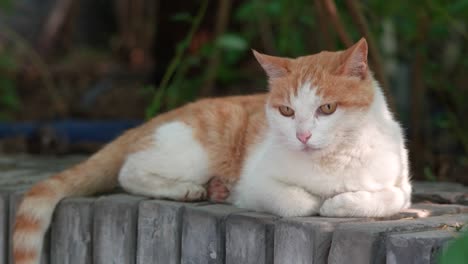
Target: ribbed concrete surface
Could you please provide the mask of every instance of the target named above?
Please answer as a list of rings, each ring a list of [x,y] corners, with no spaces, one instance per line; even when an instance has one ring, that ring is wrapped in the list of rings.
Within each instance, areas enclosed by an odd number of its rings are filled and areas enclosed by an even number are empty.
[[[454,238],[468,221],[468,206],[463,205],[468,193],[468,189],[458,184],[446,183],[415,183],[415,198],[418,202],[409,210],[385,219],[304,217],[300,218],[284,218],[248,211],[223,204],[197,203],[183,203],[155,200],[123,194],[110,194],[93,197],[66,199],[60,203],[54,215],[53,223],[47,239],[43,263],[62,264],[107,263],[137,264],[158,263],[229,263],[347,263],[435,263],[436,256],[446,243]],[[10,239],[14,212],[23,192],[34,182],[79,161],[82,157],[60,158],[35,158],[23,156],[21,157],[0,157],[0,263],[9,263]],[[436,204],[431,202],[449,202],[455,204]]]

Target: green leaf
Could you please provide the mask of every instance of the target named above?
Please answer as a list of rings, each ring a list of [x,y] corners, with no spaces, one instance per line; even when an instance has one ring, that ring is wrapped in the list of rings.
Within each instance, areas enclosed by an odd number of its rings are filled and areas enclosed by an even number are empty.
[[[171,16],[170,20],[176,22],[185,22],[192,23],[193,19],[193,17],[190,13],[186,12],[179,12],[181,13],[177,13],[172,16]]]
[[[247,21],[253,21],[257,18],[254,15],[257,10],[259,9],[260,5],[261,4],[257,1],[248,1],[239,6],[239,7],[235,13],[234,18],[238,21],[242,22]]]
[[[0,0],[0,7],[3,11],[7,11],[7,12],[11,11],[11,10],[13,6],[13,1],[11,0]]]
[[[149,106],[147,107],[146,112],[146,118],[149,119],[155,116],[155,114],[159,112],[161,108],[164,92],[162,89],[158,89],[155,94],[153,99]]]
[[[429,181],[433,181],[433,182],[437,180],[437,179],[433,172],[431,168],[427,166],[425,166],[424,169],[424,174],[425,180]]]
[[[221,35],[217,40],[217,46],[228,50],[235,50],[242,51],[247,49],[247,42],[242,36],[235,34],[229,33],[228,33]]]
[[[13,70],[14,70],[18,68],[18,65],[13,56],[9,54],[5,53],[0,53],[0,68],[4,69]]]
[[[449,242],[449,246],[444,250],[439,259],[439,264],[464,264],[468,263],[468,233],[464,232],[466,233],[463,234],[455,240],[451,242]]]
[[[166,97],[167,99],[167,105],[169,108],[170,109],[174,108],[177,106],[181,96],[180,92],[181,88],[180,85],[176,84],[172,84],[167,87]]]
[[[468,13],[468,1],[464,0],[459,0],[461,1],[454,1],[447,5],[447,12],[455,14],[459,14],[464,16],[465,18]]]
[[[438,115],[434,117],[434,121],[437,127],[444,129],[450,128],[451,126],[450,120],[448,119],[446,115]]]
[[[282,4],[278,1],[271,1],[267,4],[266,9],[268,14],[275,17],[279,17],[280,16],[285,14],[282,14],[283,10]]]

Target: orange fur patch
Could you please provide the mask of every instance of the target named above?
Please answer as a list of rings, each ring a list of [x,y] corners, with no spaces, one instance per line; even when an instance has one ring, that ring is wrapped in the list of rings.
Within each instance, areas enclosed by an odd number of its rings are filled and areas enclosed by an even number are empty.
[[[180,118],[183,121],[194,128],[195,137],[201,142],[208,152],[212,166],[213,176],[216,175],[229,186],[236,182],[240,175],[240,171],[248,151],[253,144],[266,128],[266,124],[264,114],[264,107],[266,100],[266,94],[261,95],[245,96],[236,96],[232,97],[202,100],[196,103],[187,106],[184,112],[188,114]]]
[[[293,94],[297,95],[297,90],[305,83],[310,81],[313,87],[317,87],[317,94],[323,97],[324,103],[331,103],[336,102],[341,107],[359,107],[357,108],[368,107],[372,103],[374,94],[372,77],[369,73],[364,79],[346,76],[338,73],[339,68],[344,62],[344,52],[322,52],[318,54],[297,58],[290,63],[291,73],[283,78],[272,79],[270,82],[270,91],[269,103],[275,107],[282,104],[289,104],[290,95]]]
[[[270,91],[268,102],[273,107],[277,107],[290,104],[291,95],[297,96],[299,88],[305,83],[310,82],[313,88],[317,88],[317,94],[322,97],[324,104],[329,103],[336,103],[341,107],[347,107],[362,108],[369,107],[373,101],[374,95],[373,85],[374,80],[371,73],[368,69],[367,60],[367,52],[368,48],[365,39],[361,39],[360,41],[345,51],[330,52],[326,51],[316,54],[307,56],[299,57],[295,59],[275,57],[254,52],[255,56],[267,73],[271,71],[284,73],[269,79]]]
[[[41,183],[34,185],[29,191],[26,196],[31,197],[39,197],[37,196],[48,197],[53,196],[55,195],[55,191],[50,188],[45,182],[41,182]]]
[[[16,216],[15,225],[15,230],[28,231],[35,231],[39,230],[41,226],[39,220],[31,218],[30,216],[23,214],[19,214]]]
[[[37,258],[38,257],[36,252],[31,250],[17,249],[15,249],[13,255],[14,253],[14,259],[16,264],[22,264],[20,263],[31,261]]]

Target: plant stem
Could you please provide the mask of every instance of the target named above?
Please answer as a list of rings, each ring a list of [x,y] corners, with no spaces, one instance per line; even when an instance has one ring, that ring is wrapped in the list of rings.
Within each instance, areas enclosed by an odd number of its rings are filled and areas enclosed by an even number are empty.
[[[32,62],[40,73],[42,77],[44,85],[50,97],[52,104],[59,116],[65,116],[67,111],[63,98],[58,93],[54,84],[50,73],[46,64],[38,53],[29,45],[27,41],[13,30],[3,23],[0,23],[0,31],[2,32],[12,40],[17,45],[27,53]]]
[[[383,65],[381,57],[368,26],[366,19],[363,14],[358,2],[353,0],[344,0],[347,6],[350,14],[355,24],[358,28],[359,32],[365,37],[368,43],[369,47],[370,59],[373,63],[373,69],[377,78],[381,84],[385,93],[390,109],[395,113],[395,107],[393,98],[389,91],[389,87],[388,82],[384,73]]]
[[[352,46],[353,42],[347,33],[345,28],[341,20],[337,10],[336,5],[334,0],[322,0],[324,9],[327,11],[329,18],[337,33],[340,39],[345,46],[348,47]]]
[[[213,91],[216,79],[221,58],[220,48],[215,44],[214,49],[209,60],[208,65],[206,72],[205,79],[201,88],[201,95],[204,96],[210,95]],[[229,15],[232,4],[232,0],[219,0],[214,40],[216,42],[219,37],[225,32],[229,21]]]
[[[257,18],[256,20],[259,31],[259,36],[266,53],[268,54],[272,54],[273,55],[277,53],[276,44],[272,28],[272,24],[271,20],[266,13],[267,12],[263,9],[260,10],[257,10]],[[261,6],[265,6],[264,0],[257,0],[257,3],[261,5]]]
[[[329,50],[333,50],[335,47],[333,41],[333,39],[330,33],[329,26],[330,20],[329,22],[325,13],[325,9],[323,4],[321,0],[314,0],[315,13],[318,21],[318,25],[320,32],[320,38],[321,42],[320,43],[321,45],[320,50],[324,49]]]
[[[176,54],[171,61],[158,87],[160,91],[156,91],[151,102],[151,106],[155,105],[159,99],[159,97],[163,98],[165,90],[166,89],[171,78],[175,72],[178,68],[182,60],[183,56],[193,37],[195,33],[198,29],[202,19],[205,15],[209,0],[204,0],[200,6],[197,15],[194,20],[188,34],[181,44],[176,50]],[[154,114],[153,112],[149,114]]]

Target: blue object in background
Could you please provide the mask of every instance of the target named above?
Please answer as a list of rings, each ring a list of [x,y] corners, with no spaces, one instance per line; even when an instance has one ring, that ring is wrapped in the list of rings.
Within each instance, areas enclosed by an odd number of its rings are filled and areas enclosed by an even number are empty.
[[[39,130],[44,127],[51,128],[58,137],[70,143],[87,142],[91,142],[104,143],[112,140],[130,128],[135,127],[142,123],[142,121],[138,120],[101,121],[75,120],[62,120],[64,121],[42,122],[0,122],[0,138],[19,136],[23,136],[29,139],[38,133]]]

